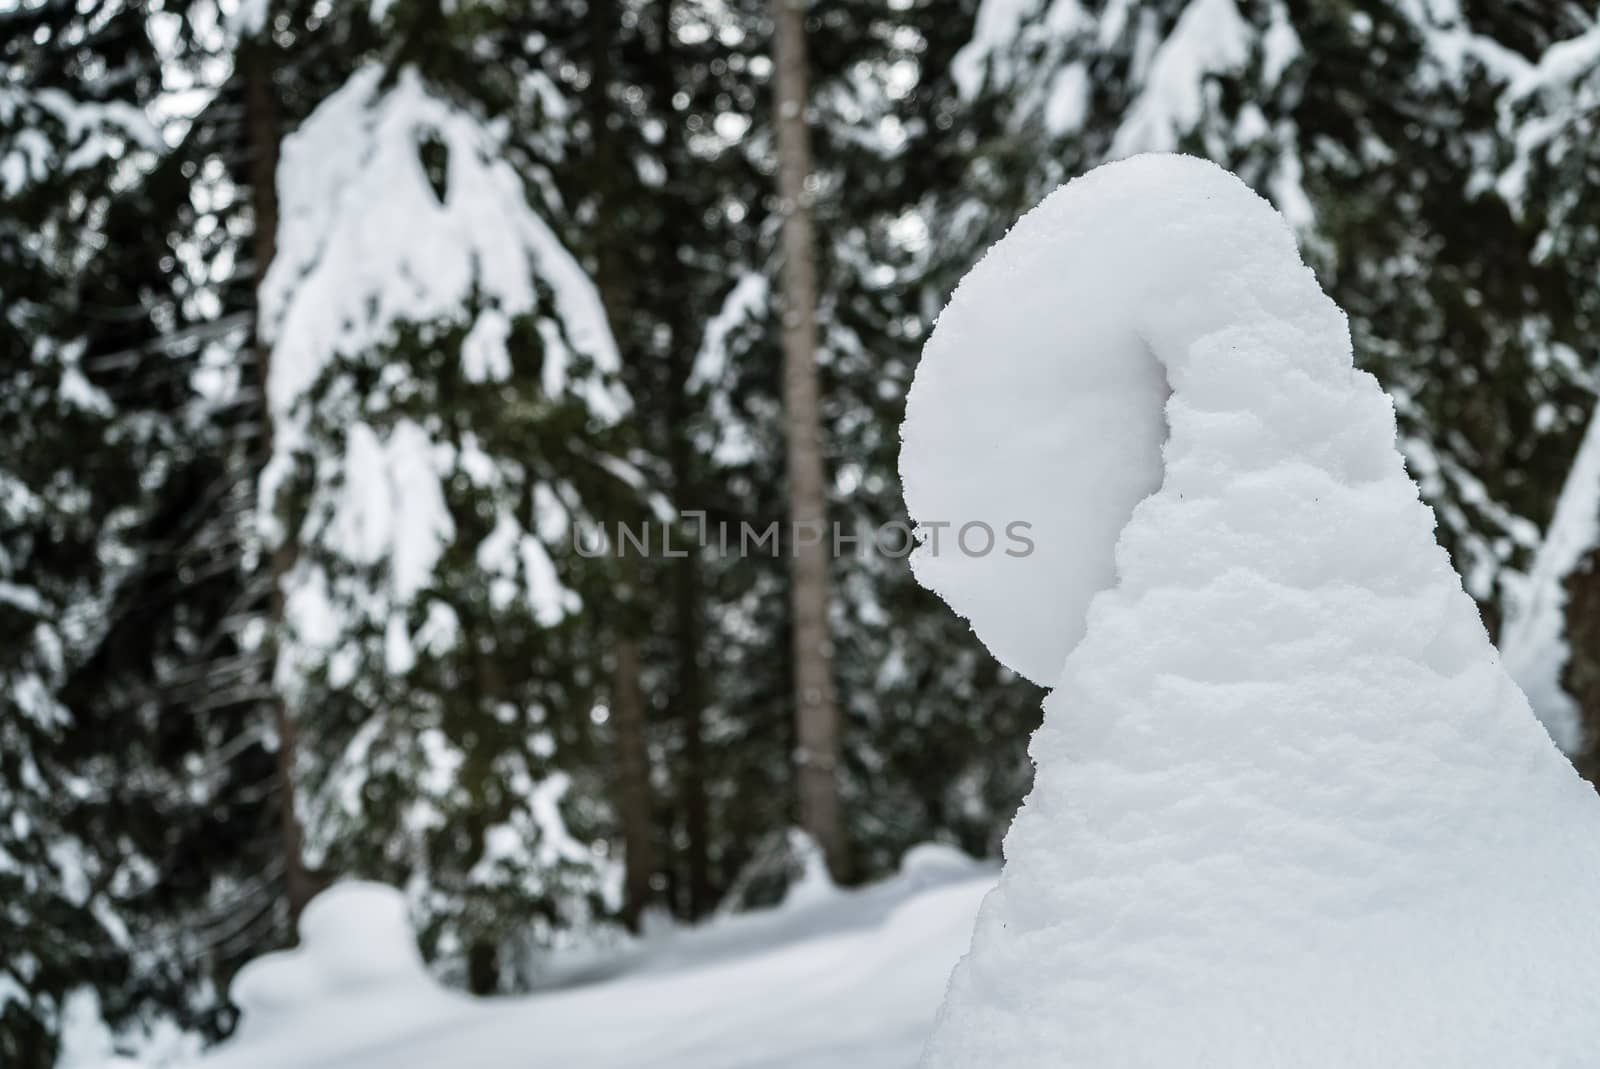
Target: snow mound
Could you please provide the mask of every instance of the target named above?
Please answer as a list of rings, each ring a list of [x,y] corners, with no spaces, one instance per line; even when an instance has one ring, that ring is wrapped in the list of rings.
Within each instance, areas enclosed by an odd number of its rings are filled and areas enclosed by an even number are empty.
[[[919,551],[917,577],[947,598],[1005,664],[1056,686],[1032,746],[1036,784],[1007,837],[1004,875],[982,908],[970,951],[955,973],[924,1062],[932,1069],[998,1066],[1577,1066],[1592,1061],[1600,1023],[1600,801],[1556,750],[1502,666],[1397,453],[1392,406],[1372,377],[1354,369],[1345,319],[1305,267],[1283,219],[1232,175],[1195,158],[1145,155],[1103,167],[1052,194],[998,243],[958,288],[927,347],[909,398],[901,465],[908,508],[921,522],[1031,522],[1036,552],[1020,557]]]
[[[253,1026],[258,1019],[291,1010],[305,1001],[378,989],[431,984],[411,930],[404,898],[396,889],[380,884],[360,881],[338,884],[308,904],[300,920],[300,946],[255,960],[240,971],[230,990],[231,1000],[243,1011],[245,1024]]]
[[[945,843],[933,842],[923,842],[915,845],[908,849],[900,860],[899,872],[904,877],[919,881],[962,877],[971,875],[981,865],[958,848]]]
[[[839,889],[802,909],[790,906],[718,918],[696,927],[675,928],[639,942],[617,975],[565,989],[480,1001],[450,995],[417,980],[412,938],[396,893],[373,885],[342,885],[315,901],[305,914],[305,946],[250,967],[244,975],[245,1028],[198,1063],[204,1069],[602,1069],[906,1069],[913,1064],[933,1021],[945,979],[965,945],[979,901],[993,883],[993,870],[937,847],[919,847],[906,857],[905,874],[862,888]],[[265,1019],[249,987],[277,989],[279,1013]],[[330,968],[344,979],[326,983]]]
[[[399,891],[381,884],[356,881],[335,885],[308,904],[299,921],[300,946],[254,960],[241,970],[230,987],[230,999],[241,1011],[240,1026],[218,1064],[262,1065],[293,1052],[296,1061],[311,1043],[311,1035],[337,1040],[338,1049],[357,1049],[374,1035],[386,1036],[456,1016],[469,1006],[468,1001],[437,986],[429,976],[415,942],[404,898]]]

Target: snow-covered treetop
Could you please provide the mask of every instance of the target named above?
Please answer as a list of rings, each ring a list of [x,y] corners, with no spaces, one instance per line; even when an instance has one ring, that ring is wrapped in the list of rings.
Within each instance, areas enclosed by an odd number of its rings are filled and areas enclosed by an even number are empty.
[[[267,389],[275,452],[262,481],[263,527],[271,541],[281,538],[276,498],[300,456],[317,457],[316,486],[300,538],[319,542],[358,568],[384,564],[397,613],[425,586],[456,531],[442,487],[458,467],[478,486],[500,485],[505,475],[472,437],[443,441],[436,426],[357,406],[359,422],[339,415],[342,457],[314,440],[312,393],[337,360],[377,361],[403,329],[465,328],[459,352],[461,378],[472,385],[507,382],[514,372],[508,344],[516,321],[531,316],[542,348],[539,390],[551,404],[572,401],[583,407],[595,428],[614,424],[628,404],[615,379],[619,359],[597,291],[580,266],[530,204],[528,186],[503,155],[502,133],[435,92],[410,68],[386,85],[381,65],[359,70],[284,142],[278,176],[280,219],[277,254],[260,294],[263,336],[273,345]],[[544,547],[507,514],[478,554],[485,570],[523,574],[541,622],[553,622],[575,608],[575,595],[560,584]],[[336,641],[329,580],[315,561],[303,562],[290,584],[288,618],[314,650]],[[379,369],[390,397],[407,395],[412,371],[395,361]],[[403,628],[395,622],[389,662],[401,671],[412,656]],[[330,404],[348,404],[349,382],[330,388]],[[368,612],[385,615],[378,602],[369,602]]]
[[[383,69],[375,64],[357,73],[284,143],[279,173],[280,219],[277,256],[260,292],[264,334],[275,347],[268,398],[279,435],[296,428],[296,403],[336,355],[361,353],[389,339],[396,325],[458,317],[475,297],[484,307],[463,353],[463,372],[472,381],[494,381],[510,373],[505,341],[512,318],[538,313],[544,347],[543,386],[549,398],[574,393],[600,422],[613,422],[627,407],[623,395],[600,376],[573,377],[574,354],[586,355],[601,375],[617,371],[618,358],[597,292],[585,273],[529,203],[525,183],[501,156],[498,131],[431,91],[413,70],[401,70],[394,86],[382,86]],[[548,288],[553,307],[541,297],[540,285]],[[432,175],[427,152],[436,151]]]
[[[1006,868],[954,978],[926,1062],[929,1067],[1104,1065],[1498,1066],[1580,1064],[1600,1037],[1592,995],[1600,981],[1600,800],[1561,757],[1501,665],[1398,455],[1393,407],[1370,375],[1353,368],[1346,321],[1302,262],[1283,218],[1223,169],[1188,157],[1142,156],[1100,168],[1051,195],[994,247],[957,289],[926,348],[908,402],[901,467],[908,508],[925,530],[916,574],[966,616],[1002,662],[1056,686],[1032,744],[1036,784],[1006,839]],[[931,524],[1032,522],[1033,554],[966,556],[948,534],[933,552]]]

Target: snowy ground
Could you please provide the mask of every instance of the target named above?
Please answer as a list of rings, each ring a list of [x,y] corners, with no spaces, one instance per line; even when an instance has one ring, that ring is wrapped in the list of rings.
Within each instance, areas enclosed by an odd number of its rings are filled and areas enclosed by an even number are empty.
[[[613,1069],[895,1069],[915,1065],[954,962],[966,951],[978,902],[993,883],[995,873],[941,847],[914,849],[899,876],[855,892],[805,885],[778,909],[717,919],[698,928],[669,930],[635,947],[611,979],[520,998],[478,1002],[445,992],[424,978],[401,929],[398,898],[386,889],[360,884],[335,890],[308,910],[303,948],[256,964],[240,980],[246,1018],[238,1036],[201,1062],[203,1069],[422,1069],[550,1066]]]

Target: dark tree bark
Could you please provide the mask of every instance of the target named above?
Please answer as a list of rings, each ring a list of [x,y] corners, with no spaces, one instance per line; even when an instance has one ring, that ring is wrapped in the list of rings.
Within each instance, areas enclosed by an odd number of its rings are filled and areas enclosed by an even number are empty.
[[[624,922],[636,932],[643,912],[655,895],[654,882],[657,870],[654,818],[651,799],[646,707],[643,695],[639,610],[634,601],[639,588],[638,562],[630,558],[619,561],[624,573],[618,580],[611,631],[612,663],[610,697],[616,761],[613,794],[624,847]],[[611,88],[615,77],[611,52],[618,17],[613,0],[592,0],[588,9],[591,77],[585,101],[595,138],[590,187],[596,202],[596,281],[613,335],[627,360],[635,357],[634,341],[619,310],[630,305],[630,263],[621,232],[615,223],[617,206],[624,192],[618,188],[626,163],[609,119],[612,113]]]
[[[245,120],[250,159],[249,173],[254,221],[253,248],[257,294],[273,260],[278,216],[276,181],[280,129],[269,42],[262,37],[245,45],[240,53],[245,95]],[[294,714],[280,694],[270,700],[278,741],[276,760],[276,789],[279,800],[284,890],[293,929],[312,892],[303,861],[303,832],[295,806],[295,766],[298,744],[298,730]],[[287,539],[271,554],[270,568],[269,622],[273,633],[277,634],[284,621],[283,578],[294,564],[293,540]],[[263,404],[263,455],[271,456],[273,431],[267,397],[272,354],[257,319],[254,346]]]
[[[656,869],[649,789],[649,767],[645,736],[644,706],[640,684],[639,646],[632,638],[622,637],[615,642],[612,679],[611,706],[617,748],[618,770],[616,798],[625,854],[623,919],[630,929],[637,931],[643,911],[653,897],[652,882]]]
[[[705,637],[700,608],[704,594],[699,554],[692,551],[675,561],[673,619],[677,684],[673,697],[673,714],[682,734],[682,747],[675,785],[686,839],[687,913],[694,920],[709,913],[716,904],[711,871],[711,818],[706,785],[710,777],[704,738],[705,685],[700,659]],[[687,314],[694,303],[676,278],[661,288],[660,318],[668,325],[667,462],[679,508],[693,510],[701,504],[695,472],[695,452],[689,430],[694,404],[689,387],[698,339]],[[659,53],[649,67],[655,79],[653,93],[659,101],[670,101],[676,89],[672,0],[665,0],[659,8],[657,46]],[[675,257],[677,249],[693,246],[692,211],[668,210],[660,216],[656,245]],[[664,142],[674,149],[662,155],[669,199],[680,186],[678,162],[688,150],[680,114],[669,108],[664,116],[668,129]]]
[[[807,111],[809,79],[802,0],[774,0],[778,190],[783,221],[782,242],[783,383],[789,503],[791,526],[791,600],[795,693],[797,785],[801,827],[819,844],[835,876],[843,874],[845,852],[838,793],[839,718],[835,695],[829,615],[830,587],[825,475],[817,373],[816,266],[810,189],[811,151]]]
[[[1564,687],[1577,703],[1580,717],[1581,749],[1570,756],[1577,771],[1594,785],[1600,788],[1600,551],[1590,552],[1573,570],[1566,580],[1566,636],[1570,652],[1562,680]]]

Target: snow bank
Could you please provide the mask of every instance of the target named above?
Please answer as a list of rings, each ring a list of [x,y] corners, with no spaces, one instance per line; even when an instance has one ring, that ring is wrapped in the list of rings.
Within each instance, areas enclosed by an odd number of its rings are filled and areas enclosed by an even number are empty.
[[[229,990],[230,999],[242,1012],[234,1038],[204,1063],[216,1067],[304,1066],[322,1060],[331,1065],[374,1042],[384,1043],[442,1026],[474,1012],[474,1003],[433,984],[418,952],[402,894],[393,888],[364,881],[336,885],[309,903],[300,920],[300,946],[252,961],[236,976]]]
[[[1002,662],[1056,686],[1032,746],[1037,783],[1006,839],[1006,868],[951,984],[926,1066],[1578,1066],[1592,1058],[1600,1027],[1600,800],[1557,752],[1502,667],[1397,454],[1392,406],[1370,375],[1353,369],[1346,322],[1299,259],[1290,231],[1270,206],[1217,166],[1180,156],[1144,156],[1106,166],[1056,192],[1020,221],[959,286],[929,342],[909,398],[901,467],[909,511],[922,522],[1032,521],[1037,552],[1018,558],[920,550],[916,574],[964,614]]]
[[[698,928],[673,928],[640,942],[617,979],[528,997],[476,1002],[438,990],[422,975],[397,892],[371,884],[340,885],[315,901],[304,916],[302,948],[255,963],[242,973],[233,992],[245,1011],[240,1032],[200,1064],[206,1069],[515,1069],[546,1065],[563,1069],[910,1069],[924,1043],[951,968],[965,946],[980,897],[994,884],[992,871],[946,848],[927,846],[908,854],[901,874],[881,884],[785,904],[778,909],[720,918]]]

